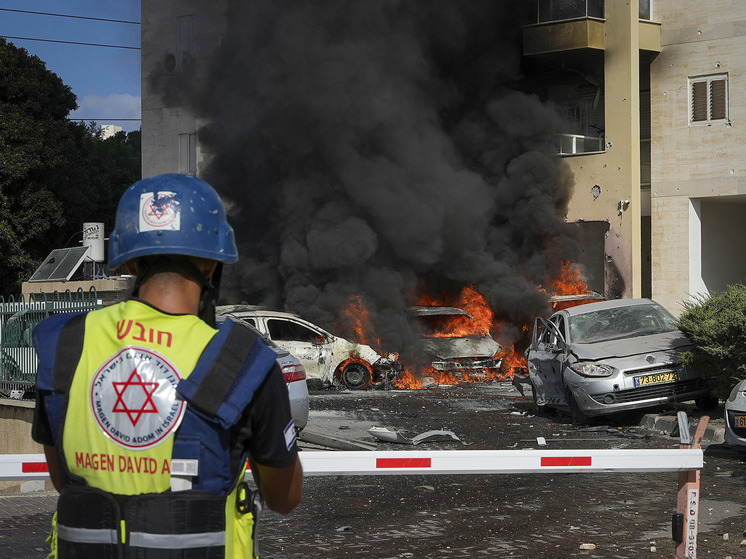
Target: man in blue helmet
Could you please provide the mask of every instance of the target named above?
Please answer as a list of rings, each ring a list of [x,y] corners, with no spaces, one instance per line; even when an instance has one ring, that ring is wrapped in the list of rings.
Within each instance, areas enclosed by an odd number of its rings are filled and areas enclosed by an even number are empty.
[[[112,558],[248,558],[257,556],[252,527],[263,495],[268,508],[287,514],[301,501],[302,474],[285,384],[273,352],[247,328],[228,320],[218,331],[214,327],[214,303],[222,264],[238,260],[234,237],[218,195],[205,181],[185,175],[167,174],[144,179],[131,186],[121,197],[109,248],[109,266],[123,265],[137,278],[131,299],[93,312],[56,315],[39,324],[32,335],[39,358],[37,381],[37,403],[32,435],[45,448],[51,479],[60,493],[51,544],[53,557]],[[259,492],[252,492],[244,479],[248,465]]]

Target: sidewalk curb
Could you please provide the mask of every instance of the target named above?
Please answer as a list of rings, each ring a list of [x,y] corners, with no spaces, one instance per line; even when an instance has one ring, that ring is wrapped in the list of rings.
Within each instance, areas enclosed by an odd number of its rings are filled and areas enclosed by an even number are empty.
[[[678,419],[674,416],[664,416],[653,414],[646,414],[642,419],[640,423],[642,427],[661,432],[661,434],[678,437]],[[725,427],[708,423],[703,438],[703,442],[710,444],[723,444]],[[697,420],[690,420],[690,431],[693,435],[697,426]]]

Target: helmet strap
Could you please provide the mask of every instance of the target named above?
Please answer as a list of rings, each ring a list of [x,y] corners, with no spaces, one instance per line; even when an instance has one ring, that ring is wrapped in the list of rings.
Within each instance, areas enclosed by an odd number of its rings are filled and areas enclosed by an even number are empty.
[[[199,305],[198,316],[210,326],[215,327],[216,323],[216,306],[219,295],[219,289],[222,272],[222,262],[218,262],[212,276],[206,280],[202,287]]]

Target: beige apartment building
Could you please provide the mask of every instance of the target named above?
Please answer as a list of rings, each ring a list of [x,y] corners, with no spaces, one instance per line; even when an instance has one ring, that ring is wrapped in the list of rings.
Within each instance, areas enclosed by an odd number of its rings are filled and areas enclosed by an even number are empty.
[[[693,297],[723,289],[726,285],[746,282],[746,260],[743,256],[746,239],[746,2],[723,0],[700,2],[692,0],[655,0],[655,19],[661,23],[661,52],[651,66],[651,155],[652,295],[674,312],[681,309],[680,303]]]
[[[746,279],[746,262],[737,251],[746,237],[746,146],[744,76],[746,61],[746,11],[730,0],[536,0],[536,19],[522,26],[524,73],[540,85],[538,95],[562,109],[568,130],[550,141],[575,175],[575,186],[565,219],[582,231],[582,251],[577,260],[585,266],[591,287],[609,298],[651,296],[677,315],[684,301]],[[220,45],[226,2],[142,0],[142,110],[143,176],[164,172],[199,174],[203,161],[198,134],[201,122],[192,109],[160,95],[157,85],[178,78],[184,68],[192,72],[191,79],[201,79],[200,61]]]

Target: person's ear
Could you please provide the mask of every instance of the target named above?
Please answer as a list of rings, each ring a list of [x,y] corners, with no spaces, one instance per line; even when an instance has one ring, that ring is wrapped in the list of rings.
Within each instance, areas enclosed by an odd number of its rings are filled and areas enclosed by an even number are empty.
[[[214,273],[216,269],[218,262],[213,260],[205,260],[201,270],[206,278],[210,278]]]

